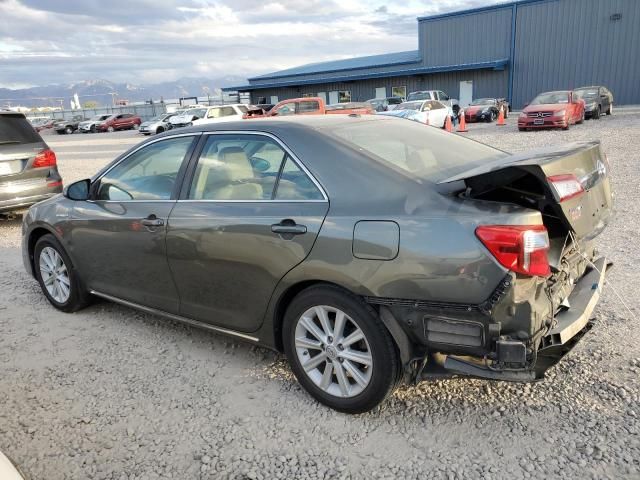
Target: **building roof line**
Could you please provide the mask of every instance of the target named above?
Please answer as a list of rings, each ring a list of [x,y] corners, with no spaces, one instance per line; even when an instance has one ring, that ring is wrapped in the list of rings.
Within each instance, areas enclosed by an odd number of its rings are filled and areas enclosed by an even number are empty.
[[[452,17],[462,16],[475,14],[490,11],[512,8],[514,5],[519,6],[533,3],[537,3],[555,1],[559,0],[517,0],[507,2],[499,3],[492,5],[462,10],[439,14],[417,17],[418,22],[437,20]]]
[[[489,69],[498,70],[503,70],[510,60],[505,58],[491,61],[463,64],[428,67],[421,66],[416,68],[379,72],[372,72],[353,75],[346,75],[335,77],[314,78],[310,79],[294,81],[275,82],[263,84],[255,84],[240,86],[223,87],[222,91],[247,91],[270,88],[330,83],[348,82],[358,80],[410,75],[437,73],[454,71],[477,70]]]
[[[321,73],[331,73],[335,72],[356,70],[366,68],[372,68],[417,63],[422,60],[420,50],[413,50],[411,51],[406,51],[344,59],[313,63],[287,69],[254,77],[248,78],[250,82],[254,81],[267,80],[286,77],[293,77]],[[335,65],[335,68],[324,69],[321,67]],[[356,62],[360,62],[360,65],[352,66]],[[389,60],[393,58],[397,56],[398,60]],[[365,63],[370,59],[373,63]],[[339,67],[342,63],[345,67]]]

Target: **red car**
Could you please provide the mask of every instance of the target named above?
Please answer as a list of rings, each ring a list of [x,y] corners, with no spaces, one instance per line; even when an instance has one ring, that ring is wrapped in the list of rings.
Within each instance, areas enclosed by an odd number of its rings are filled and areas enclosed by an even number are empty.
[[[531,103],[527,105],[518,118],[518,129],[522,131],[535,128],[560,128],[567,130],[570,125],[583,123],[585,116],[585,104],[584,100],[580,99],[571,91],[554,91],[539,94]]]
[[[119,114],[113,115],[102,122],[96,124],[96,130],[103,132],[107,131],[112,132],[116,130],[133,129],[137,130],[142,122],[140,117],[134,115],[129,113]]]

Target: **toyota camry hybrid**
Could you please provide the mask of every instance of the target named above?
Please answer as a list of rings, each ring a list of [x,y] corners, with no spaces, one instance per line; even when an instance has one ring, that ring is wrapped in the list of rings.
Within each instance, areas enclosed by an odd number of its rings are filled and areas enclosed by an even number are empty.
[[[401,382],[456,376],[525,382],[540,379],[588,332],[608,264],[595,250],[594,239],[608,224],[613,202],[608,164],[598,142],[569,144],[513,155],[468,139],[401,119],[374,116],[334,115],[231,122],[167,132],[142,143],[120,156],[93,177],[69,185],[62,194],[31,207],[23,222],[23,255],[26,269],[36,278],[49,302],[61,311],[74,312],[99,297],[285,352],[298,381],[318,401],[349,414],[367,411],[380,404]]]

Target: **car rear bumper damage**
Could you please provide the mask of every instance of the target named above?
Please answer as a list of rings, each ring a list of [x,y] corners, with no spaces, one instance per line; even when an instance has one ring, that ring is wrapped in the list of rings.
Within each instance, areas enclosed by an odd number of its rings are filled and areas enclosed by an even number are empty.
[[[497,315],[491,313],[500,310],[500,304],[508,297],[515,277],[507,276],[488,300],[480,305],[441,304],[374,298],[366,298],[369,303],[380,306],[382,319],[389,328],[391,315],[397,325],[396,332],[390,329],[401,351],[407,374],[414,381],[437,378],[445,378],[459,375],[494,380],[525,382],[535,381],[544,378],[545,372],[560,361],[583,337],[593,326],[591,320],[604,284],[606,271],[610,264],[602,256],[591,264],[577,282],[562,308],[546,326],[527,338],[520,334],[505,334]],[[532,311],[531,318],[537,318],[536,312]]]

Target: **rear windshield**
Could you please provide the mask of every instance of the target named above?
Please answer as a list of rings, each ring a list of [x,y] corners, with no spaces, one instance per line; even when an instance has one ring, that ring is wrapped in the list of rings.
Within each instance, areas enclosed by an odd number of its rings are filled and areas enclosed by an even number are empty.
[[[436,182],[487,162],[507,155],[506,153],[478,142],[447,133],[410,120],[389,118],[384,120],[360,122],[349,125],[342,124],[338,127],[330,127],[326,129],[329,134],[346,144],[351,148],[413,179]]]
[[[0,145],[7,144],[25,144],[43,142],[40,136],[35,130],[25,117],[21,115],[0,114]]]

